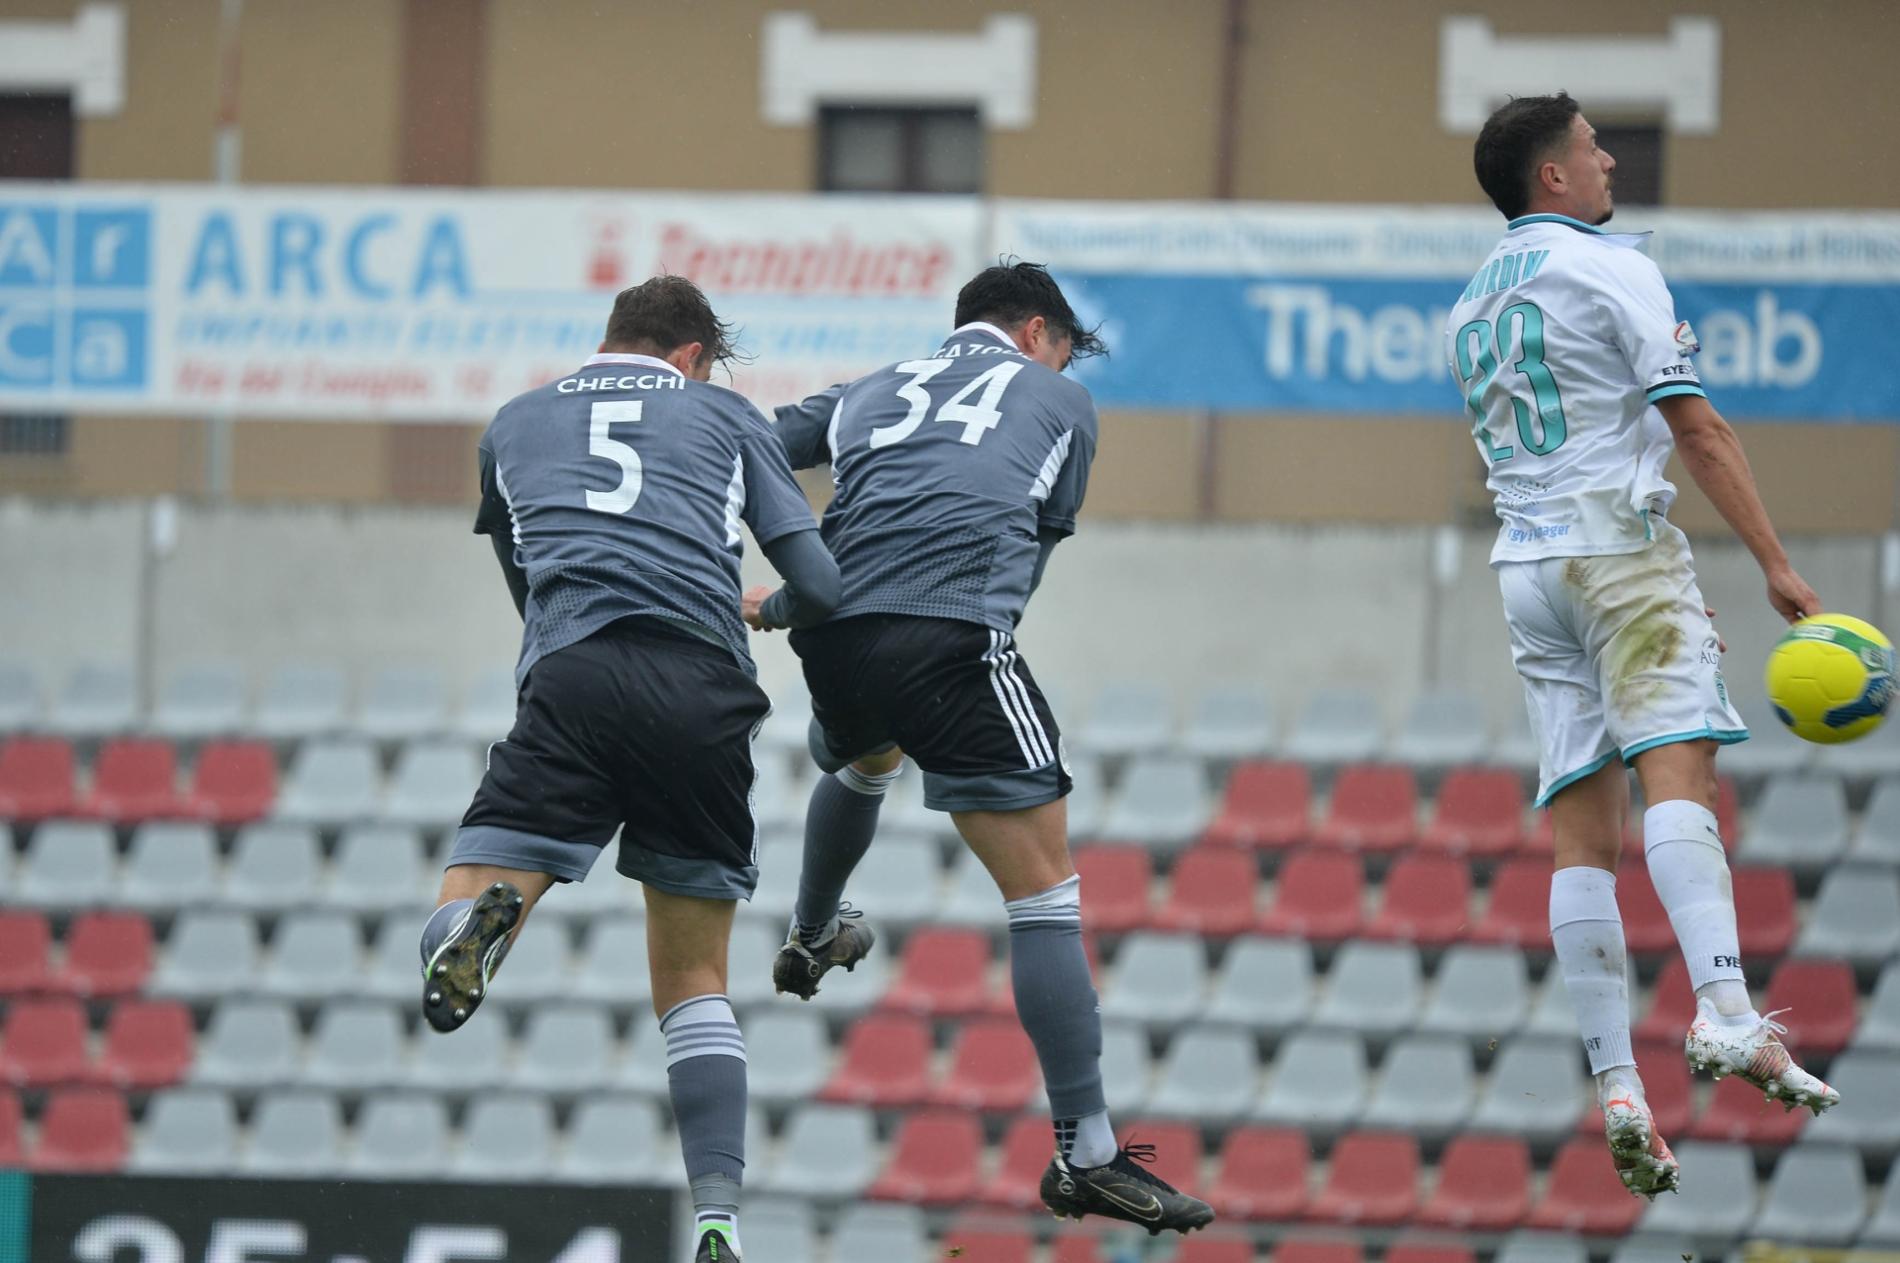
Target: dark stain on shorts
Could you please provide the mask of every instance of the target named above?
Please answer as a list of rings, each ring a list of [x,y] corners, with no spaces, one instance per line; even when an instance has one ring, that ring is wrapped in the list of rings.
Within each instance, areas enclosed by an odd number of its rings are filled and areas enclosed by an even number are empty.
[[[1646,610],[1620,633],[1611,651],[1615,658],[1611,703],[1624,718],[1632,718],[1644,707],[1661,696],[1668,686],[1666,670],[1682,655],[1686,634],[1667,606],[1656,606]]]
[[[1571,558],[1566,563],[1563,570],[1563,582],[1580,590],[1587,588],[1590,580],[1590,571],[1587,561],[1582,558]]]

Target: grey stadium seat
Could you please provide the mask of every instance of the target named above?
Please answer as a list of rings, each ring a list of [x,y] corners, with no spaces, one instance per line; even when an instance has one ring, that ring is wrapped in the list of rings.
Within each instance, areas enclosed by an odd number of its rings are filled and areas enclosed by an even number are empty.
[[[405,1069],[408,1085],[418,1089],[455,1092],[476,1091],[501,1085],[508,1077],[510,1041],[506,1013],[484,1007],[470,1022],[450,1034],[439,1033],[422,1025],[410,1042]],[[413,1004],[419,988],[413,981],[404,998]]]
[[[259,969],[259,949],[256,928],[248,912],[219,909],[186,909],[175,922],[159,956],[151,987],[154,994],[192,1000],[212,999],[256,989]]]
[[[1133,760],[1128,767],[1101,827],[1104,836],[1153,848],[1177,850],[1196,840],[1209,824],[1213,810],[1203,769],[1197,760],[1165,756]]]
[[[1511,706],[1490,753],[1489,762],[1532,776],[1537,773],[1539,765],[1539,748],[1531,727],[1527,711],[1523,704]]]
[[[330,1003],[318,1015],[309,1042],[300,1082],[317,1087],[347,1092],[356,1092],[399,1085],[405,1077],[405,1032],[395,1006],[373,1001],[348,1001]]]
[[[832,1258],[837,1259],[862,1259],[921,1260],[930,1256],[922,1211],[914,1207],[890,1205],[862,1204],[848,1207],[836,1221],[832,1239]]]
[[[81,909],[111,903],[116,893],[114,843],[110,827],[96,822],[50,821],[36,829],[20,868],[17,886],[8,901],[55,909]]]
[[[1263,689],[1242,682],[1214,686],[1196,698],[1178,745],[1186,753],[1202,759],[1227,761],[1263,757],[1275,747],[1276,728],[1271,698]]]
[[[577,1103],[566,1132],[567,1144],[555,1168],[563,1180],[584,1184],[641,1184],[661,1182],[663,1172],[678,1164],[676,1155],[665,1151],[658,1104],[651,1101],[619,1097],[592,1097]]]
[[[574,998],[644,1011],[651,992],[644,919],[629,914],[593,918],[583,941],[579,962],[571,974],[567,984]]]
[[[1085,721],[1079,726],[1074,744],[1079,748],[1107,757],[1123,757],[1156,752],[1167,748],[1174,725],[1172,702],[1165,690],[1155,684],[1128,682],[1110,682],[1099,691],[1087,711]]]
[[[1740,844],[1739,858],[1745,862],[1790,868],[1799,876],[1814,877],[1845,853],[1850,823],[1846,795],[1840,780],[1830,776],[1810,775],[1777,777],[1769,782],[1756,806]]]
[[[1413,1035],[1397,1041],[1384,1057],[1379,1080],[1360,1122],[1366,1127],[1413,1132],[1430,1142],[1443,1140],[1461,1127],[1472,1108],[1475,1091],[1471,1049],[1464,1039],[1439,1035]]]
[[[590,1006],[552,1005],[533,1011],[528,1020],[511,1077],[512,1086],[525,1090],[561,1094],[585,1093],[609,1084],[616,1041],[605,1010]]]
[[[1383,742],[1383,721],[1376,698],[1361,689],[1326,689],[1315,694],[1302,709],[1285,745],[1286,758],[1321,765],[1340,765],[1374,759]]]
[[[1258,1068],[1253,1037],[1248,1033],[1220,1027],[1193,1027],[1175,1037],[1162,1064],[1156,1089],[1148,1105],[1150,1115],[1214,1122],[1244,1115],[1258,1093]]]
[[[1694,1258],[1694,1244],[1680,1237],[1653,1235],[1636,1235],[1620,1240],[1610,1254],[1610,1263],[1679,1263],[1684,1254]]]
[[[1695,1173],[1693,1179],[1685,1178],[1677,1195],[1657,1198],[1645,1212],[1640,1223],[1643,1232],[1674,1234],[1694,1238],[1701,1244],[1726,1242],[1741,1236],[1754,1216],[1758,1194],[1750,1150],[1744,1145],[1686,1141],[1673,1146],[1682,1171]]]
[[[262,910],[281,909],[308,903],[321,884],[320,848],[314,830],[304,825],[277,823],[252,824],[241,829],[225,871],[221,902]]]
[[[1215,976],[1203,1018],[1212,1023],[1231,1023],[1255,1030],[1277,1033],[1297,1028],[1307,1021],[1314,1000],[1312,948],[1302,940],[1247,937],[1232,942]]]
[[[297,1076],[299,1036],[290,1006],[276,1001],[234,1000],[219,1004],[198,1044],[191,1080],[201,1085],[245,1089],[263,1088],[291,1082]]]
[[[1352,1127],[1365,1109],[1368,1088],[1367,1059],[1364,1045],[1357,1036],[1343,1032],[1302,1030],[1289,1037],[1279,1048],[1265,1092],[1252,1114],[1256,1120],[1305,1130],[1317,1137],[1336,1135]]]
[[[1391,746],[1390,757],[1395,762],[1437,773],[1457,765],[1481,762],[1491,742],[1481,700],[1467,693],[1442,691],[1423,694],[1414,701]]]
[[[1723,771],[1740,779],[1751,780],[1793,774],[1808,766],[1814,754],[1814,747],[1796,737],[1782,724],[1765,698],[1751,698],[1738,705],[1738,710],[1750,732],[1750,740],[1723,748],[1719,761]]]
[[[475,1181],[517,1183],[544,1178],[552,1167],[555,1131],[551,1109],[540,1097],[504,1095],[477,1099],[470,1106],[461,1126],[460,1143],[450,1169],[457,1178]]]
[[[1843,1246],[1854,1242],[1867,1211],[1861,1154],[1851,1148],[1803,1142],[1782,1152],[1770,1179],[1761,1211],[1754,1223],[1754,1235],[1772,1240]]]
[[[1883,1161],[1900,1152],[1900,1054],[1856,1047],[1838,1056],[1828,1068],[1827,1081],[1841,1093],[1843,1101],[1868,1103],[1860,1109],[1835,1107],[1808,1124],[1802,1138],[1807,1142],[1846,1144]]]
[[[1869,734],[1855,741],[1830,748],[1825,755],[1827,770],[1852,780],[1862,782],[1888,777],[1900,776],[1900,724],[1886,722]]]
[[[1576,1039],[1578,1031],[1575,1009],[1558,970],[1551,967],[1538,991],[1525,1027],[1525,1033],[1533,1036]],[[1631,989],[1632,996],[1638,994],[1633,983]]]
[[[345,725],[346,685],[342,671],[336,667],[309,663],[285,664],[274,672],[259,697],[252,724],[259,736],[276,740],[299,740],[340,731]]]
[[[619,843],[617,835],[600,853],[585,880],[556,885],[536,904],[535,913],[570,918],[589,918],[601,915],[617,915],[642,908],[641,886],[617,872],[614,859]]]
[[[1584,1243],[1575,1236],[1519,1229],[1507,1236],[1500,1246],[1495,1257],[1495,1263],[1586,1263],[1587,1253]]]
[[[1419,1030],[1460,1035],[1480,1045],[1502,1040],[1522,1029],[1530,1011],[1529,983],[1523,952],[1510,948],[1459,944],[1449,949],[1441,959],[1430,998],[1419,1021]]]
[[[783,932],[793,912],[802,860],[802,840],[797,836],[783,830],[762,837],[758,853],[759,880],[751,901],[739,905],[735,918],[759,920]]]
[[[1316,1026],[1351,1030],[1376,1039],[1392,1036],[1412,1028],[1419,1010],[1422,991],[1420,954],[1413,944],[1352,941],[1343,946],[1334,959],[1312,1020]]]
[[[1486,1077],[1483,1094],[1467,1125],[1470,1131],[1518,1136],[1534,1144],[1553,1144],[1573,1133],[1587,1098],[1588,1081],[1580,1061],[1578,1045],[1574,1030],[1568,1039],[1550,1039],[1531,1036],[1517,1038],[1503,1044]]]
[[[130,1153],[129,1168],[134,1171],[208,1175],[227,1173],[236,1163],[237,1120],[231,1100],[223,1092],[200,1089],[177,1089],[154,1094]]]
[[[438,669],[425,666],[391,666],[379,669],[371,676],[363,690],[354,727],[371,739],[387,742],[407,740],[444,732],[448,725],[448,696],[446,683]]]
[[[880,840],[891,834],[914,835],[923,838],[947,838],[957,836],[949,814],[925,806],[921,769],[907,759],[897,780],[888,788],[879,814],[878,835]]]
[[[120,878],[117,903],[147,911],[176,909],[207,901],[217,890],[218,868],[215,837],[210,825],[182,822],[153,822],[140,825],[134,834]]]
[[[391,916],[384,918],[372,941],[368,960],[356,985],[356,993],[371,998],[412,1002],[417,998],[421,984],[419,938],[424,921],[422,916]]]
[[[1890,1249],[1900,1249],[1900,1163],[1893,1163],[1890,1168],[1873,1214],[1863,1228],[1859,1241],[1859,1245]]]
[[[131,730],[138,724],[138,701],[134,675],[131,668],[88,663],[76,668],[56,698],[47,722],[49,730],[74,737],[106,736]]]
[[[1175,1027],[1197,1018],[1207,982],[1203,941],[1196,936],[1140,932],[1126,937],[1108,974],[1100,1009],[1105,1019],[1139,1022],[1151,1027]]]
[[[351,993],[360,974],[361,937],[357,920],[346,913],[326,910],[291,913],[280,920],[272,939],[269,960],[262,974],[262,986],[268,993],[294,1000],[315,1000]]]
[[[0,733],[14,733],[34,730],[39,726],[43,718],[39,684],[31,669],[23,662],[9,659],[0,661]]]
[[[1069,757],[1069,766],[1073,787],[1066,801],[1071,841],[1081,841],[1103,836],[1106,821],[1108,797],[1105,778],[1099,762],[1091,757],[1072,753]]]
[[[941,902],[932,920],[943,924],[971,927],[995,931],[1007,929],[1007,914],[1001,894],[987,870],[974,856],[966,852],[958,856],[942,886]],[[867,908],[867,916],[876,916],[875,909]]]
[[[666,1039],[657,1023],[649,1018],[643,1021],[636,1019],[633,1025],[626,1054],[619,1063],[611,1087],[612,1091],[657,1099],[666,1098],[669,1088]]]
[[[453,726],[454,731],[462,737],[484,744],[502,740],[512,728],[516,711],[517,695],[512,668],[495,668],[485,670],[472,680],[463,698]]]
[[[407,825],[377,824],[352,826],[343,833],[330,867],[323,898],[330,905],[366,913],[405,909],[432,909],[440,882],[438,870],[425,863],[423,844],[417,830]]]
[[[1861,818],[1848,858],[1857,862],[1876,863],[1900,869],[1900,777],[1891,777],[1882,780],[1876,785]],[[1900,720],[1888,726],[1900,733]]]
[[[491,1001],[511,1007],[540,1004],[565,997],[574,978],[570,939],[565,926],[557,921],[537,925],[531,918],[512,943],[493,981]]]
[[[1148,1036],[1144,1028],[1130,1023],[1109,1021],[1104,1023],[1101,1065],[1108,1106],[1114,1116],[1132,1116],[1145,1112],[1152,1093],[1153,1063],[1150,1056]],[[1046,1091],[1039,1087],[1037,1099],[1046,1103]]]
[[[246,729],[246,688],[242,670],[234,663],[198,663],[181,668],[170,677],[156,703],[149,725],[153,732],[173,739],[198,739],[239,733]]]
[[[448,1165],[448,1120],[444,1104],[436,1098],[408,1094],[400,1096],[377,1096],[367,1100],[356,1122],[354,1148],[346,1167],[354,1175],[380,1178],[427,1177],[446,1173]]]
[[[774,758],[760,758],[755,763],[755,780],[752,793],[753,812],[759,828],[774,831],[802,830],[808,798],[807,788],[791,773],[785,760]]]
[[[406,744],[399,754],[379,815],[385,820],[422,826],[454,826],[465,815],[484,771],[481,756],[473,747],[459,741],[431,741]]]
[[[805,1106],[792,1115],[783,1135],[779,1155],[766,1174],[761,1190],[793,1196],[851,1200],[860,1194],[877,1174],[881,1162],[871,1111],[854,1107],[818,1104]],[[908,1258],[916,1255],[889,1256]]]
[[[305,744],[290,767],[274,810],[276,820],[334,827],[375,817],[381,805],[381,768],[374,748],[363,740],[316,740]]]
[[[728,981],[727,994],[731,1003],[743,1011],[749,1007],[772,1003],[776,994],[771,975],[772,962],[785,940],[784,927],[769,927],[761,921],[750,920],[734,924],[728,940]]]
[[[262,1095],[254,1112],[242,1161],[243,1173],[253,1176],[306,1178],[337,1175],[343,1167],[343,1126],[339,1102],[328,1094],[293,1090]]]
[[[809,760],[809,727],[811,720],[811,707],[809,694],[801,674],[794,673],[771,691],[771,713],[761,727],[757,740],[758,753]]]
[[[1900,871],[1882,867],[1849,864],[1837,866],[1824,873],[1817,896],[1808,911],[1794,948],[1797,955],[1843,958],[1861,966],[1874,967],[1900,952]]]
[[[873,843],[851,876],[846,895],[881,924],[907,926],[933,920],[941,901],[941,872],[936,844],[930,841],[880,837]]]
[[[814,1097],[830,1074],[831,1050],[823,1019],[818,1013],[773,1007],[742,1020],[742,1029],[749,1048],[760,1050],[761,1056],[748,1059],[748,1092],[752,1098],[771,1103],[791,1103]]]
[[[1861,1020],[1853,1038],[1853,1048],[1858,1049],[1881,1049],[1900,1052],[1900,961],[1891,961],[1883,968],[1872,995],[1863,1010]]]
[[[749,1198],[744,1209],[744,1241],[748,1251],[756,1251],[760,1259],[770,1259],[777,1263],[817,1263],[818,1248],[813,1208],[807,1203],[787,1198]]]

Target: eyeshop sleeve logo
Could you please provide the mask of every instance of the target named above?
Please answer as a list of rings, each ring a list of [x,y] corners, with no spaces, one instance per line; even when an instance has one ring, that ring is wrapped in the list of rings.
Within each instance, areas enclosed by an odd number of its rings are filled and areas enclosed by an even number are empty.
[[[148,205],[82,207],[0,201],[0,390],[58,392],[67,390],[136,392],[148,386],[152,216]]]

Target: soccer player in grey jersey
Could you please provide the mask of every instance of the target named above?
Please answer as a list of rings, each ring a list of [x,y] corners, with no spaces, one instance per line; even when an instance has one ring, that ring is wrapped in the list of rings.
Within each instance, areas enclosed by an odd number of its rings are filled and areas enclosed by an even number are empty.
[[[1183,1233],[1212,1221],[1212,1210],[1143,1170],[1150,1146],[1119,1147],[1109,1122],[1100,1069],[1101,1025],[1081,934],[1079,882],[1067,851],[1065,796],[1071,787],[1054,718],[1012,637],[1054,544],[1074,531],[1097,441],[1097,418],[1087,390],[1062,374],[1072,358],[1102,351],[1043,267],[1019,263],[985,269],[958,294],[956,328],[933,355],[894,364],[777,412],[777,431],[795,467],[830,463],[837,489],[821,529],[843,572],[843,598],[829,621],[792,633],[814,701],[813,754],[825,771],[811,797],[795,920],[773,967],[777,988],[809,999],[826,970],[853,966],[872,947],[872,931],[840,902],[848,876],[871,842],[881,799],[907,752],[923,771],[926,805],[946,812],[1000,888],[1008,912],[1012,981],[1018,1014],[1038,1053],[1054,1118],[1056,1152],[1040,1186],[1043,1201],[1057,1215],[1098,1214]]]
[[[525,626],[518,668],[518,715],[509,737],[491,747],[485,776],[455,838],[437,910],[422,934],[424,1016],[440,1031],[457,1030],[477,1008],[522,918],[552,883],[581,880],[618,829],[618,871],[644,884],[653,1005],[666,1039],[671,1098],[697,1214],[694,1236],[699,1263],[736,1263],[746,1101],[745,1046],[726,994],[727,946],[736,899],[750,897],[757,880],[751,742],[769,709],[746,648],[746,625],[791,628],[818,622],[837,604],[840,577],[767,420],[742,396],[707,382],[714,364],[730,356],[729,331],[689,280],[659,277],[618,294],[599,353],[575,371],[502,407],[479,445],[483,496],[475,530],[490,535]],[[741,596],[738,576],[743,521],[786,582],[782,590]]]

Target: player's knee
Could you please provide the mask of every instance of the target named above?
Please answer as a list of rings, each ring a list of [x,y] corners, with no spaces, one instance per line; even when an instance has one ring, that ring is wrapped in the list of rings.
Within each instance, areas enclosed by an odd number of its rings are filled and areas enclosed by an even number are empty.
[[[886,749],[866,755],[852,761],[850,765],[852,769],[864,776],[873,777],[887,776],[899,770],[903,761],[903,752],[894,745]]]

